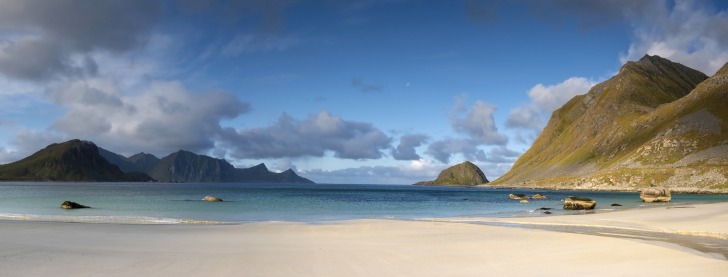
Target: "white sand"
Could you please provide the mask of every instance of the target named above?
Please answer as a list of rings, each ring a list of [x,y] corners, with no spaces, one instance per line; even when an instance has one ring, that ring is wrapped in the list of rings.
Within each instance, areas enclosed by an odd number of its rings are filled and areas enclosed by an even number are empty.
[[[261,223],[237,225],[141,225],[0,221],[0,270],[3,276],[148,276],[333,276],[661,276],[727,276],[728,262],[670,244],[648,242],[640,240],[554,232],[528,229],[477,225],[448,220],[448,222],[366,220],[316,225],[293,223]],[[677,209],[657,208],[588,215],[511,219],[506,220],[526,222],[612,226],[723,236],[728,234],[728,202]],[[504,219],[485,219],[495,221]]]

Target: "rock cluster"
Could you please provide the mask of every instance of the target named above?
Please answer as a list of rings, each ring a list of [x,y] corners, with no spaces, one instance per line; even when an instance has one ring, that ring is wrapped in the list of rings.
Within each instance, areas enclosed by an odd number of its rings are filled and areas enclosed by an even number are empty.
[[[532,196],[529,196],[525,194],[520,193],[516,193],[514,194],[510,194],[508,195],[509,199],[514,200],[521,200],[536,199],[534,200],[543,199],[548,199],[547,197],[542,194],[539,193]]]

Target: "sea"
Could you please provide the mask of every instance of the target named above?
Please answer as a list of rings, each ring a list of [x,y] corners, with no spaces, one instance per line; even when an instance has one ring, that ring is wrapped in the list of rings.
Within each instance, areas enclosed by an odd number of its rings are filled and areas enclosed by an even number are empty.
[[[659,206],[682,205],[728,201],[728,195],[707,195],[673,194],[672,203],[642,203],[637,192],[605,192],[550,190],[502,189],[483,187],[450,187],[399,185],[324,184],[253,184],[215,183],[142,183],[0,182],[0,220],[19,220],[96,223],[153,224],[234,224],[252,222],[284,221],[314,223],[361,219],[388,219],[411,220],[427,218],[551,216],[585,213],[601,212]],[[592,198],[598,202],[595,211],[567,211],[562,209],[562,199],[572,195]],[[507,198],[509,193],[521,193],[529,195],[540,193],[549,197],[544,200],[531,200],[527,205]],[[65,210],[60,208],[61,203],[67,200],[90,206],[90,209]],[[222,198],[223,202],[207,202],[200,199],[208,195]],[[622,205],[614,207],[614,203]]]

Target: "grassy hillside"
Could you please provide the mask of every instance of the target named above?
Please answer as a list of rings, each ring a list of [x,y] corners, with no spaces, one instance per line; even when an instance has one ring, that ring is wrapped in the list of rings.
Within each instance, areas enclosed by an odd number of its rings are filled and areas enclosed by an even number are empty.
[[[723,157],[728,157],[728,110],[726,104],[728,69],[723,69],[710,78],[697,71],[656,56],[646,56],[639,61],[626,63],[616,76],[594,87],[585,95],[577,96],[553,113],[551,120],[530,149],[520,157],[511,170],[493,183],[497,185],[597,189],[635,189],[652,184],[662,184],[688,191],[720,190],[728,187],[726,176],[728,163]]]
[[[0,166],[0,180],[25,181],[150,181],[150,177],[144,174],[128,174],[121,171],[117,166],[110,163],[99,154],[99,150],[93,143],[79,140],[73,140],[62,143],[52,144],[28,157],[16,162]]]

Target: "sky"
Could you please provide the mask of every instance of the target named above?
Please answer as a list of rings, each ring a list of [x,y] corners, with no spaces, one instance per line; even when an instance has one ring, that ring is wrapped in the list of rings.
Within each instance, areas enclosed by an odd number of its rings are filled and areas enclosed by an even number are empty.
[[[637,60],[646,54],[661,56],[711,75],[728,60],[728,4],[722,1],[538,0],[495,1],[375,0],[191,0],[169,1],[137,0],[0,0],[0,163],[14,162],[52,143],[76,138],[93,141],[100,147],[127,156],[142,152],[162,157],[181,149],[225,159],[239,168],[264,163],[273,171],[292,170],[318,183],[408,184],[435,178],[441,169],[468,160],[476,163],[491,181],[504,174],[537,137],[553,112],[571,98],[587,92],[591,86],[614,76],[624,62]]]

